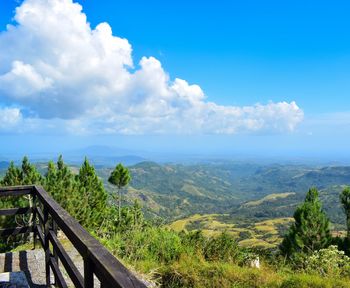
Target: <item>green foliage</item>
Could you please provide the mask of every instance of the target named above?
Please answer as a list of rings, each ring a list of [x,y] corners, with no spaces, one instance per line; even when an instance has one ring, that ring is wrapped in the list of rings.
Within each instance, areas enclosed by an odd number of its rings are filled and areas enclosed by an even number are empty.
[[[51,160],[48,164],[48,168],[45,179],[45,188],[62,207],[72,214],[74,213],[76,207],[72,207],[73,199],[80,198],[76,190],[77,185],[75,182],[74,176],[68,166],[64,163],[61,155],[60,155],[56,164],[56,166]]]
[[[129,170],[120,163],[119,163],[111,173],[111,174],[108,179],[108,183],[109,182],[117,187],[118,193],[118,205],[119,217],[119,221],[121,221],[121,201],[122,195],[121,191],[123,187],[127,186],[131,180],[131,176]]]
[[[3,186],[8,186],[25,185],[40,184],[43,182],[43,178],[34,165],[30,163],[28,158],[29,157],[25,156],[22,161],[22,163],[21,167],[16,167],[13,162],[11,162],[6,172],[4,177],[1,182],[2,187]]]
[[[41,174],[39,173],[34,165],[30,163],[27,157],[25,156],[23,159],[21,168],[21,185],[25,185],[40,184],[43,182],[43,178]]]
[[[107,194],[105,190],[102,182],[95,173],[95,168],[90,164],[86,157],[80,169],[78,174],[75,178],[75,197],[71,198],[72,204],[70,211],[78,220],[84,227],[93,229],[100,226],[104,220],[107,206]]]
[[[21,167],[16,167],[13,162],[11,162],[6,172],[4,177],[1,182],[1,186],[8,186],[25,185],[40,184],[43,182],[43,178],[37,170],[35,166],[29,162],[29,158],[25,156],[22,161]],[[32,197],[29,195],[25,197],[7,197],[1,198],[0,204],[0,208],[19,207],[24,207],[28,206],[32,207],[33,203]],[[32,216],[22,216],[10,217],[2,216],[0,219],[0,227],[13,227],[31,224],[32,220]],[[8,237],[6,243],[1,242],[0,247],[0,251],[4,251],[26,242],[29,235],[20,235],[18,236],[14,236]]]
[[[318,197],[318,192],[316,188],[311,188],[307,194],[304,203],[295,210],[294,217],[295,221],[290,228],[288,233],[286,234],[280,247],[283,254],[290,256],[295,253],[312,253],[312,252],[326,247],[330,244],[331,236],[329,226],[329,221],[322,209],[322,206]]]
[[[128,185],[131,179],[131,174],[130,176],[129,170],[120,163],[119,163],[112,172],[108,180],[110,183],[118,187],[119,190],[127,185]]]
[[[21,174],[21,170],[17,167],[15,166],[13,161],[11,161],[9,166],[4,177],[1,182],[1,185],[4,186],[12,186],[21,185],[22,181]]]
[[[62,206],[109,249],[116,256],[146,272],[156,269],[156,277],[163,287],[349,287],[349,258],[332,246],[327,249],[330,237],[328,220],[322,209],[316,189],[310,189],[303,204],[295,212],[294,217],[295,221],[284,241],[285,254],[290,255],[283,269],[281,260],[274,254],[267,256],[256,252],[262,260],[262,269],[252,269],[244,266],[256,255],[238,246],[235,236],[218,230],[215,236],[205,236],[202,231],[182,232],[174,232],[160,224],[155,225],[145,220],[139,202],[135,201],[133,205],[118,208],[113,205],[108,205],[107,194],[93,167],[86,158],[77,175],[73,174],[60,155],[57,163],[50,162],[44,180],[27,159],[23,159],[22,167],[18,168],[12,162],[2,182],[8,185],[18,185],[24,183],[44,183],[46,189]],[[151,165],[150,172],[159,169],[163,181],[175,181],[177,186],[171,191],[162,192],[164,197],[161,201],[170,201],[165,194],[174,192],[173,203],[166,204],[177,208],[182,207],[189,212],[188,204],[180,203],[180,198],[184,196],[190,201],[205,202],[199,204],[204,210],[216,205],[217,198],[203,188],[194,187],[193,183],[199,179],[210,187],[220,186],[221,192],[230,190],[229,179],[235,177],[233,172],[224,176],[225,181],[220,180],[220,168],[212,171],[214,176],[201,168],[195,171],[188,169],[187,176],[192,182],[181,179],[185,174],[177,172],[173,165],[163,169]],[[130,182],[129,170],[118,164],[108,180],[120,190]],[[259,212],[257,207],[263,205],[268,211],[274,201],[283,201],[288,205],[297,199],[292,195],[282,199],[263,201],[256,206],[248,208]],[[157,181],[148,175],[144,178],[150,180],[160,191],[165,190]],[[348,242],[338,239],[339,247],[348,246]],[[228,192],[222,192],[222,199],[229,200]],[[200,222],[192,222],[195,229],[201,228]],[[266,232],[267,226],[260,220],[259,229],[264,228]],[[146,165],[135,169],[142,174]],[[272,169],[269,173],[277,174],[282,180],[283,176]],[[271,261],[267,265],[267,257],[275,258],[275,262]],[[294,266],[289,263],[294,260]],[[246,230],[240,229],[241,234]],[[327,281],[326,276],[332,279]],[[227,214],[225,219],[231,217]],[[242,211],[247,208],[242,206]]]
[[[350,242],[350,187],[346,187],[342,192],[340,195],[340,200],[344,210],[346,217],[347,233],[347,237]]]
[[[289,275],[282,283],[279,287],[284,288],[346,288],[350,287],[349,281],[348,279],[330,278],[326,278],[314,275],[304,274],[295,274],[293,275]]]
[[[240,252],[237,241],[230,235],[226,232],[222,232],[218,237],[214,237],[209,240],[205,248],[204,255],[206,260],[215,261],[234,262],[238,259]]]
[[[350,276],[350,258],[345,255],[344,251],[339,251],[337,247],[332,245],[325,249],[321,249],[318,251],[316,251],[311,255],[306,258],[305,272],[312,274],[318,274],[322,276]]]

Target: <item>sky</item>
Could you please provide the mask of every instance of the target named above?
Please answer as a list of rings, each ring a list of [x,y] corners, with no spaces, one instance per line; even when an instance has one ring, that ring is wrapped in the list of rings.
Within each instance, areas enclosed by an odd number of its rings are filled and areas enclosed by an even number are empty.
[[[0,129],[1,145],[0,156],[16,152],[25,154],[45,151],[57,153],[90,145],[104,145],[143,150],[160,151],[166,153],[188,153],[301,157],[350,158],[348,146],[350,139],[350,17],[350,3],[346,1],[228,1],[183,1],[41,0],[0,0]]]

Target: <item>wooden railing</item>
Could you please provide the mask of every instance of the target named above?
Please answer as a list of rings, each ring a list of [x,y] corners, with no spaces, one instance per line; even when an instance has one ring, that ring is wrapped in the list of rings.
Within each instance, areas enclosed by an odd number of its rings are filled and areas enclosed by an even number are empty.
[[[32,199],[33,207],[0,209],[0,216],[22,215],[31,213],[33,217],[30,225],[19,227],[7,227],[0,229],[0,237],[7,237],[14,235],[25,233],[34,232],[34,241],[37,236],[45,252],[46,285],[50,288],[50,273],[53,272],[55,280],[55,286],[62,287],[68,287],[59,266],[59,259],[75,287],[88,288],[94,287],[94,275],[98,278],[103,288],[126,287],[147,287],[139,280],[105,248],[94,238],[72,217],[55,201],[48,194],[41,186],[19,186],[17,187],[10,187],[0,188],[0,197],[9,196],[18,196],[31,195]],[[57,238],[57,228],[63,232],[83,258],[84,264],[84,271],[82,275]]]

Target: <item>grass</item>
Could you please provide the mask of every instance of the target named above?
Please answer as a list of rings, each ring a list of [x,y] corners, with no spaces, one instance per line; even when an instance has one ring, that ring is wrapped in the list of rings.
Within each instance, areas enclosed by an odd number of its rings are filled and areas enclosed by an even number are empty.
[[[164,287],[190,287],[194,288],[201,287],[217,287],[224,288],[228,287],[251,288],[265,287],[278,288],[332,288],[341,287],[346,288],[350,288],[350,279],[346,278],[339,278],[335,277],[329,278],[314,275],[284,271],[279,271],[263,263],[261,270],[245,266],[241,267],[233,263],[213,262],[207,262],[201,259],[192,258],[188,256],[184,255],[176,262],[168,266],[159,268],[160,281]]]
[[[254,201],[250,201],[242,205],[244,207],[249,207],[256,206],[260,205],[265,202],[272,201],[283,198],[286,198],[290,196],[291,196],[296,194],[293,192],[288,192],[284,193],[280,193],[270,194],[266,196],[261,199]]]
[[[277,218],[249,224],[243,223],[225,223],[225,216],[229,221],[229,215],[209,214],[200,215],[196,214],[189,217],[175,221],[169,225],[170,228],[178,232],[183,231],[189,231],[201,229],[206,236],[215,236],[225,231],[234,236],[239,240],[239,244],[243,246],[249,246],[248,242],[255,247],[272,248],[278,246],[282,240],[282,236],[280,232],[280,228],[286,229],[292,222],[294,218]]]

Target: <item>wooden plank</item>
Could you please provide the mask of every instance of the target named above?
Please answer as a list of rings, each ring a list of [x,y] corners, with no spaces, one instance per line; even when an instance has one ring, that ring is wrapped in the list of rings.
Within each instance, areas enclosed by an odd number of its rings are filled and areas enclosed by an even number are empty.
[[[94,238],[79,224],[77,220],[70,216],[68,212],[63,209],[57,202],[53,200],[43,188],[39,186],[35,186],[37,193],[39,199],[48,210],[50,214],[60,228],[78,251],[83,257],[88,254],[88,247],[97,246],[102,245]]]
[[[89,257],[86,257],[83,259],[84,263],[84,288],[93,288],[94,286],[94,265]]]
[[[38,225],[36,226],[37,232],[38,237],[39,235],[39,240],[43,248],[44,248],[45,245],[44,242],[45,244],[44,239],[44,234],[40,225]]]
[[[39,222],[42,222],[44,229],[37,225],[36,230],[44,247],[46,264],[46,277],[47,285],[50,286],[50,266],[54,272],[57,283],[60,287],[66,287],[66,282],[60,280],[62,275],[59,269],[57,261],[50,251],[49,246],[49,241],[51,241],[54,247],[64,266],[70,267],[67,271],[77,287],[89,287],[93,285],[93,275],[95,274],[101,281],[103,287],[134,287],[147,287],[139,280],[79,224],[77,220],[72,217],[40,186],[23,186],[15,187],[0,188],[0,196],[18,196],[28,194],[33,194],[41,204],[44,210],[43,213],[38,204],[36,210],[38,216]],[[84,280],[80,273],[76,273],[75,269],[70,259],[57,239],[56,235],[52,232],[49,221],[49,215],[64,233],[78,251],[84,257]],[[19,227],[10,229],[0,229],[0,235],[10,235],[33,231],[33,227]]]
[[[84,280],[81,274],[61,244],[58,240],[55,234],[52,230],[50,230],[49,235],[49,237],[54,249],[55,249],[59,258],[66,270],[71,279],[75,286],[76,287],[81,288],[79,287],[84,287]]]
[[[138,279],[121,263],[104,247],[102,246],[94,248],[91,252],[91,258],[94,264],[94,271],[96,275],[104,286],[108,287],[139,288],[146,288],[146,285]]]
[[[32,190],[27,189],[19,190],[4,190],[0,189],[0,197],[14,197],[21,196],[25,195],[32,194]]]
[[[33,196],[33,208],[32,213],[33,213],[32,217],[33,221],[33,229],[34,227],[33,236],[33,247],[35,250],[36,246],[37,231],[36,227],[37,227],[36,215],[37,213],[35,208],[36,206],[36,201],[37,203],[36,199],[37,197],[35,193]],[[40,223],[39,224],[40,226]]]
[[[47,209],[44,205],[44,241],[45,261],[45,267],[46,279],[46,283],[47,287],[50,287],[50,256],[49,237],[48,239],[49,225],[49,214]]]
[[[33,232],[33,226],[26,226],[22,227],[8,228],[0,229],[0,237],[5,237],[12,236],[25,233]]]
[[[44,227],[44,215],[40,207],[37,206],[36,209],[36,213],[37,211],[38,218],[42,226],[43,225]]]
[[[48,210],[54,220],[72,243],[73,245],[84,258],[89,257],[95,273],[102,283],[108,283],[109,287],[126,287],[124,288],[133,287],[147,287],[139,280],[104,247],[94,238],[73,218],[55,201],[53,200],[43,188],[39,186],[35,186],[36,191],[39,199]],[[88,265],[87,270],[91,270]]]
[[[68,285],[67,285],[61,272],[58,267],[58,263],[57,263],[55,258],[53,257],[55,256],[50,256],[50,265],[52,270],[55,277],[55,286],[58,285],[58,287],[63,288],[68,288]]]
[[[12,191],[20,191],[27,190],[34,191],[35,189],[35,185],[19,185],[17,186],[6,186],[0,187],[0,194],[1,192]]]
[[[25,207],[23,208],[16,208],[0,209],[0,216],[4,216],[19,215],[28,213],[32,213],[33,211],[33,209],[29,207]]]

